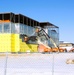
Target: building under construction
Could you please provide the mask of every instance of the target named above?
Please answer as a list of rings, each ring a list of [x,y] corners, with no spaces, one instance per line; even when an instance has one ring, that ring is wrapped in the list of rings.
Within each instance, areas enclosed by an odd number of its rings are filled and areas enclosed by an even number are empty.
[[[39,47],[39,43],[37,42],[37,38],[39,38],[41,43],[44,44],[46,44],[50,47],[54,47],[54,45],[52,41],[51,42],[50,37],[52,38],[56,45],[57,46],[59,46],[59,27],[56,26],[48,22],[39,22],[35,20],[21,14],[15,14],[11,12],[9,13],[0,13],[0,52],[39,52],[39,48],[37,47]],[[36,29],[37,28],[41,28],[43,29],[45,33],[43,34],[42,30],[39,34],[39,35],[35,33]],[[28,41],[26,43],[25,38],[25,37],[29,37]],[[46,35],[49,36],[47,39]],[[49,41],[47,40],[49,37]],[[36,37],[37,36],[39,37]]]

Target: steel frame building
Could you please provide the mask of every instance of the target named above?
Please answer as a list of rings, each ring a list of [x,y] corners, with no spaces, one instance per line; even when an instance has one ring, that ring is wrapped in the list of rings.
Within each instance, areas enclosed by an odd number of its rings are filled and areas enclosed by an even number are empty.
[[[47,29],[46,33],[47,31],[48,35],[52,37],[57,45],[58,45],[59,40],[59,36],[57,35],[59,35],[59,31],[57,30],[60,28],[48,22],[39,22],[35,20],[21,14],[15,14],[11,12],[9,13],[0,13],[0,52],[8,52],[6,51],[11,52],[28,52],[26,51],[30,50],[30,52],[38,52],[38,48],[37,50],[38,45],[36,44],[26,44],[24,41],[24,35],[30,36],[34,33],[35,29],[35,26],[40,26],[40,27],[45,29],[46,30]],[[57,31],[55,34],[54,31]],[[52,45],[50,42],[49,45]]]

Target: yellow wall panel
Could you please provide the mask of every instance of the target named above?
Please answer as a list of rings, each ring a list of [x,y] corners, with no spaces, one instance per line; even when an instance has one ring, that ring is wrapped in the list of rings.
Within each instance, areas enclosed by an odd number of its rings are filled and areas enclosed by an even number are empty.
[[[30,44],[26,44],[24,41],[23,43],[21,38],[20,40],[20,35],[18,34],[9,34],[5,33],[7,34],[0,34],[0,52],[8,52],[6,51],[11,52],[29,52],[27,51],[33,52],[37,52],[37,45]]]
[[[6,51],[10,52],[11,48],[11,34],[0,34],[0,52],[8,52]]]

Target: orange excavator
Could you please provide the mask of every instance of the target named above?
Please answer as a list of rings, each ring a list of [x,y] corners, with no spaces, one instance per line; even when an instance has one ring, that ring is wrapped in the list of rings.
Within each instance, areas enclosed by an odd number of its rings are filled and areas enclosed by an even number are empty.
[[[36,32],[38,35],[37,36],[37,40],[39,45],[38,46],[38,51],[41,52],[67,52],[66,48],[62,48],[58,47],[57,46],[53,39],[46,33],[44,29],[40,28],[39,30],[39,27],[36,31]],[[44,43],[49,41],[51,41],[54,46],[55,47],[51,47],[49,43],[49,45],[46,43]]]

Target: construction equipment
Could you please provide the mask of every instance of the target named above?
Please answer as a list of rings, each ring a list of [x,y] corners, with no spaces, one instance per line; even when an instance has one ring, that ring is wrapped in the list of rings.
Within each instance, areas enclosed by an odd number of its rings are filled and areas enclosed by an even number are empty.
[[[35,44],[37,43],[38,45],[38,52],[65,52],[66,50],[67,49],[59,48],[51,37],[47,34],[43,28],[37,28],[36,26],[36,31],[34,35],[30,36],[28,42],[26,43],[31,43],[31,42]],[[53,47],[49,45],[51,44],[48,44],[48,41],[51,41],[53,45]]]
[[[42,47],[43,45],[43,51],[46,52],[67,52],[66,48],[62,48],[58,47],[52,38],[46,33],[44,29],[41,29],[38,33],[38,37],[40,36],[40,38],[43,34],[43,36],[47,37],[46,38],[48,42],[50,40],[54,46],[54,47],[49,46],[51,45],[47,45],[41,42],[39,38],[38,39],[39,41],[38,40],[39,48],[41,48],[42,49],[41,45]],[[40,34],[42,33],[42,35]],[[45,47],[44,48],[44,46],[45,46]]]
[[[43,52],[58,52],[58,48],[56,44],[50,36],[46,33],[44,29],[41,29],[38,33],[38,38],[39,50],[41,52],[43,46]],[[40,37],[43,36],[45,36],[46,39],[44,40],[48,42],[49,41],[51,41],[53,43],[54,47],[51,47],[51,46],[40,41]]]

